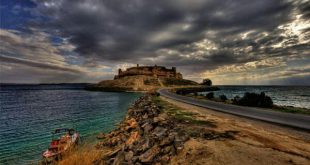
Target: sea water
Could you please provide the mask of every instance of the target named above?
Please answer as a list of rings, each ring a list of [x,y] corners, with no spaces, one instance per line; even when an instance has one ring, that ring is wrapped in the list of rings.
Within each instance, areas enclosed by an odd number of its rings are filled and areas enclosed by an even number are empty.
[[[251,92],[258,93],[265,92],[265,94],[271,97],[274,103],[274,104],[282,106],[291,106],[305,108],[310,109],[310,86],[217,86],[221,89],[213,93],[217,97],[224,94],[229,99],[231,99],[238,95],[238,96],[242,97],[243,96],[245,92]],[[203,92],[204,94],[209,92]]]
[[[0,89],[0,164],[29,164],[35,162],[41,158],[42,151],[46,150],[51,140],[51,131],[57,128],[75,128],[80,134],[83,140],[90,137],[94,137],[97,133],[111,131],[124,117],[130,104],[142,94],[134,93],[95,92],[83,90],[84,85],[2,85]]]

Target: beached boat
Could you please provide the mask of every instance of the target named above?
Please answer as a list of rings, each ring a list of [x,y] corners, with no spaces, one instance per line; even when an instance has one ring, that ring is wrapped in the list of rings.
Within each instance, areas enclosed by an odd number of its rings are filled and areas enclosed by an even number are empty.
[[[45,162],[49,162],[60,159],[63,155],[66,152],[70,150],[79,143],[79,136],[78,132],[73,129],[69,128],[59,128],[61,129],[57,129],[51,133],[54,135],[52,136],[52,140],[47,150],[45,151],[44,151],[42,155]]]

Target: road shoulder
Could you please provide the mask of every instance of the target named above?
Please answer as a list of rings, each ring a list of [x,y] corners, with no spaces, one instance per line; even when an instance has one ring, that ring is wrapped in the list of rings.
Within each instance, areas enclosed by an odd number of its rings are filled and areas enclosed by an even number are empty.
[[[201,163],[204,164],[309,164],[310,160],[310,144],[309,133],[267,123],[218,112],[180,102],[163,97],[161,99],[180,108],[187,112],[196,113],[195,118],[213,123],[214,127],[203,127],[207,130],[217,132],[229,132],[234,134],[232,138],[219,139],[197,138],[192,138],[186,143],[183,152],[173,159],[175,164],[191,161],[195,164]],[[199,156],[199,154],[203,154],[205,156]]]

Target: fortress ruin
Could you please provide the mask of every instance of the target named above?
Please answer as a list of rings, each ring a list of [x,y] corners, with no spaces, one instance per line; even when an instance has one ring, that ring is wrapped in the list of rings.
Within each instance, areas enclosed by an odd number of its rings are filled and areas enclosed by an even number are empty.
[[[118,71],[118,75],[115,76],[114,79],[118,79],[123,77],[130,76],[141,75],[152,76],[156,78],[171,78],[182,79],[182,74],[176,71],[176,67],[172,67],[171,69],[165,68],[167,67],[160,66],[154,65],[156,66],[139,66],[139,64],[135,67],[128,68],[124,71],[123,72],[120,68]]]

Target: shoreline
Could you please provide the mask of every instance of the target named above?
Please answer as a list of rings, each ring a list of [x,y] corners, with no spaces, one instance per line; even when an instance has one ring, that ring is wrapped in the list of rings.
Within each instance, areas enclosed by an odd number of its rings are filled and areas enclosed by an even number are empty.
[[[146,94],[135,101],[131,107],[129,107],[128,112],[124,120],[119,125],[119,126],[108,134],[101,133],[97,137],[99,141],[95,148],[100,151],[106,151],[100,157],[100,159],[97,158],[94,164],[119,164],[120,162],[135,163],[148,163],[152,164],[156,163],[167,163],[170,161],[170,157],[174,155],[181,149],[184,142],[188,140],[188,136],[180,129],[174,127],[175,123],[166,113],[162,113],[160,108],[153,102],[153,96]],[[63,160],[59,164],[67,164],[72,161],[69,155],[69,158]]]
[[[309,144],[309,139],[305,139],[289,132],[285,133],[277,130],[272,129],[268,131],[260,125],[256,125],[250,124],[246,121],[233,118],[219,117],[210,113],[202,113],[195,108],[190,106],[171,102],[155,95],[145,94],[138,99],[128,109],[127,115],[117,128],[107,134],[99,134],[97,138],[99,142],[95,147],[86,151],[79,153],[64,159],[58,164],[73,164],[76,162],[86,164],[120,164],[124,163],[131,164],[191,164],[213,164],[220,161],[228,163],[237,164],[239,160],[246,164],[263,164],[269,162],[274,162],[274,164],[306,164],[310,159],[310,151],[306,150],[299,150]],[[284,146],[277,143],[279,138],[285,141]],[[259,160],[257,160],[257,154],[262,154]],[[95,153],[93,157],[89,156],[89,153]],[[224,153],[232,153],[232,157],[228,155]],[[268,155],[273,154],[273,159]],[[235,147],[227,147],[227,145]],[[275,149],[270,150],[270,147]]]
[[[274,105],[270,108],[265,108],[263,109],[274,111],[278,111],[287,113],[302,114],[310,115],[310,109],[308,108],[301,107],[289,106],[273,104]],[[211,99],[206,98],[206,97],[201,95],[187,94],[184,95],[176,93],[174,90],[171,90],[169,91],[178,95],[194,98],[200,100],[205,100],[212,101],[225,104],[235,105],[237,104],[233,104],[231,100],[233,99],[228,99],[224,101],[217,97],[215,97]],[[261,107],[256,107],[259,108],[263,108]],[[214,91],[210,91],[208,92],[212,92]],[[243,105],[239,105],[237,106],[241,106]],[[246,107],[248,106],[243,106]]]

